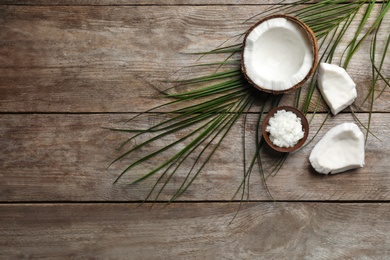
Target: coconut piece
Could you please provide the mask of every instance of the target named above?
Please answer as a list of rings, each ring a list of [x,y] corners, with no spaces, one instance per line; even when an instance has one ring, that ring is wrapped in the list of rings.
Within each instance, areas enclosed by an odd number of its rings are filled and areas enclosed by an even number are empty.
[[[242,71],[250,83],[261,90],[276,94],[288,92],[301,86],[312,74],[318,61],[318,50],[315,36],[308,26],[296,18],[284,15],[274,15],[266,18],[254,25],[247,33],[244,39],[242,58]]]
[[[352,169],[362,167],[364,166],[364,158],[365,154],[364,147],[364,135],[356,124],[352,123],[343,123],[336,126],[329,130],[313,149],[310,155],[309,159],[313,167],[317,172],[325,174],[333,174],[343,172]]]
[[[318,81],[318,85],[321,93],[326,102],[330,108],[333,115],[335,115],[353,103],[357,96],[356,85],[354,82],[345,70],[337,65],[325,63],[321,63],[319,67]]]

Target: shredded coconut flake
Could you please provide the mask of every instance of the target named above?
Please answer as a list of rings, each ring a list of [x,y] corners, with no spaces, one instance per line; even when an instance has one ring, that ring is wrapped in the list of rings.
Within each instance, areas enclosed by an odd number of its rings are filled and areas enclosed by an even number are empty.
[[[299,140],[304,137],[304,131],[302,130],[302,126],[301,119],[292,112],[284,110],[279,110],[271,117],[265,130],[270,133],[269,137],[273,144],[280,147],[287,147],[285,148],[291,147],[297,144]]]

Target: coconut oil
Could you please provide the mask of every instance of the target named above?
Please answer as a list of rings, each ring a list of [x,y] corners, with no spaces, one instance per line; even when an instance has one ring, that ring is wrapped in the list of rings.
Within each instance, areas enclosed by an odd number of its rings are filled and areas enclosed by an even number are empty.
[[[292,147],[298,143],[298,141],[304,137],[304,132],[302,126],[301,119],[297,115],[290,111],[283,110],[278,111],[270,118],[267,126],[266,131],[270,133],[269,137],[273,144],[280,147],[286,147],[284,148]]]

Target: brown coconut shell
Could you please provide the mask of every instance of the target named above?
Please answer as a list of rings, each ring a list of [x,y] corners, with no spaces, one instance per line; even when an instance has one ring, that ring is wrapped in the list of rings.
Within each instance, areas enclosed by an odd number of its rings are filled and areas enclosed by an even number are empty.
[[[275,108],[268,112],[262,123],[262,134],[267,144],[273,149],[277,151],[285,153],[292,152],[300,148],[306,141],[308,137],[309,133],[309,125],[308,121],[306,117],[301,111],[294,107],[288,106],[281,106]],[[302,127],[302,128],[304,132],[304,137],[297,142],[297,144],[291,147],[285,148],[287,147],[280,147],[273,144],[270,138],[269,134],[266,130],[269,121],[279,110],[284,110],[292,112],[298,117],[301,119]]]
[[[244,75],[248,82],[260,90],[266,92],[274,94],[282,94],[290,92],[301,87],[313,74],[316,68],[318,61],[318,47],[316,38],[313,31],[304,23],[300,20],[294,17],[286,15],[279,14],[277,15],[273,15],[266,17],[258,22],[254,25],[246,32],[243,43],[243,50],[241,56],[241,68]],[[251,31],[255,28],[262,23],[266,21],[275,18],[284,18],[289,20],[295,23],[301,27],[306,33],[311,44],[312,48],[313,58],[313,62],[311,68],[309,72],[304,79],[295,85],[290,88],[284,90],[278,91],[268,89],[258,85],[253,82],[249,77],[247,73],[246,69],[244,65],[244,54],[245,50],[246,40]]]

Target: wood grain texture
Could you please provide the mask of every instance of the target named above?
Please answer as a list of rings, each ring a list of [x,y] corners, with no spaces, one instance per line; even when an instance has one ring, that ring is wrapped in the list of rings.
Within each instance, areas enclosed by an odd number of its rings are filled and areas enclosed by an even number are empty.
[[[112,184],[121,171],[131,162],[166,145],[189,132],[189,129],[156,141],[107,169],[108,165],[121,153],[114,150],[131,135],[103,129],[102,127],[123,127],[130,116],[126,114],[78,115],[24,115],[0,115],[0,176],[0,201],[136,201],[143,200],[157,179],[157,175],[134,186]],[[289,156],[283,167],[277,175],[268,179],[268,186],[276,200],[346,200],[350,201],[361,200],[373,200],[382,201],[390,199],[389,177],[388,170],[390,166],[388,145],[390,133],[390,114],[374,114],[372,118],[372,131],[380,140],[369,137],[366,147],[366,164],[364,168],[333,176],[319,175],[312,170],[308,160],[311,149],[329,129],[339,123],[354,121],[352,115],[342,114],[328,120],[316,138],[305,148]],[[230,200],[242,180],[243,172],[242,146],[243,126],[243,118],[231,131],[206,168],[180,199],[185,201],[218,200],[226,201]],[[123,177],[121,183],[127,183],[134,180],[168,158],[169,155],[179,151],[181,145],[176,147],[170,152],[162,154],[150,162],[135,168]],[[251,200],[269,200],[256,166],[251,178],[250,195]],[[248,161],[254,150],[256,115],[249,115],[246,124],[246,141]],[[161,201],[169,199],[185,178],[186,171],[180,171],[166,188],[166,193],[160,197]],[[146,127],[157,121],[156,117],[150,116],[133,121],[133,127]],[[268,169],[278,156],[267,148],[263,154],[264,162]],[[317,115],[312,123],[309,139],[313,136],[326,115]],[[368,115],[359,113],[359,118],[363,123],[367,123]],[[185,167],[188,171],[194,160],[189,160]],[[131,145],[138,144],[143,138],[133,141]]]
[[[254,203],[244,204],[236,219],[229,225],[238,207],[237,203],[217,203],[173,204],[165,208],[158,205],[151,209],[146,205],[139,207],[133,204],[42,204],[0,205],[0,258],[5,259],[29,259],[33,258],[80,259],[94,258],[107,259],[286,259],[388,259],[390,255],[390,225],[389,220],[390,208],[388,204],[280,203]]]
[[[230,223],[239,208],[238,197],[229,202],[242,180],[244,163],[242,159],[244,134],[248,157],[254,153],[256,113],[249,113],[244,130],[244,118],[240,119],[203,172],[177,202],[164,207],[185,178],[185,171],[176,174],[152,209],[150,203],[139,205],[157,180],[155,176],[136,185],[112,184],[117,176],[130,162],[183,136],[189,129],[161,139],[107,168],[121,152],[115,149],[130,135],[108,130],[103,127],[149,127],[160,119],[152,113],[126,124],[133,114],[167,102],[158,97],[158,90],[171,86],[165,80],[211,73],[214,69],[182,69],[186,66],[218,60],[216,56],[199,57],[184,53],[210,50],[227,41],[226,45],[240,42],[237,36],[257,21],[244,21],[280,0],[198,0],[170,0],[164,1],[142,0],[20,0],[0,0],[0,259],[314,259],[390,259],[390,253],[390,187],[389,166],[390,111],[389,90],[385,90],[375,103],[371,130],[379,139],[370,136],[366,145],[366,167],[330,177],[316,174],[309,165],[308,156],[315,143],[334,125],[355,119],[348,112],[329,119],[311,144],[289,157],[278,174],[267,179],[268,187],[277,202],[270,202],[256,167],[250,179],[250,203],[244,203],[235,220]],[[363,102],[370,86],[369,46],[367,42],[352,61],[348,71],[357,84],[359,95],[354,107],[360,120],[367,125],[369,105]],[[356,18],[335,56],[337,62],[359,23],[362,12]],[[134,180],[154,166],[148,163],[123,176],[122,182]],[[326,115],[320,112],[313,120],[309,139],[313,136]],[[278,155],[265,148],[262,155],[266,167],[272,164]],[[293,104],[295,93],[283,97],[281,104]],[[390,64],[387,58],[382,69],[385,75],[390,74]],[[154,163],[162,162],[170,153],[159,155]],[[380,33],[379,42],[383,43],[389,32]],[[142,138],[131,142],[129,146],[139,144]],[[321,103],[319,111],[326,111],[326,106]],[[390,23],[390,17],[386,15],[385,24]],[[184,165],[188,170],[193,160]],[[379,3],[373,13],[378,14]]]
[[[0,6],[0,112],[131,112],[144,111],[165,101],[155,97],[159,94],[155,88],[163,89],[169,86],[163,81],[213,72],[214,68],[209,70],[187,69],[182,70],[185,66],[218,60],[222,57],[208,56],[197,61],[199,57],[182,53],[205,51],[218,47],[228,39],[227,45],[240,42],[235,36],[245,31],[254,21],[244,22],[247,18],[264,10],[264,6],[245,6],[217,5],[212,7],[206,6],[20,6]],[[355,110],[363,112],[369,110],[369,103],[363,103],[370,87],[370,63],[368,54],[370,42],[366,43],[351,63],[348,71],[358,86],[359,97],[355,104]],[[390,92],[386,89],[380,98],[376,100],[374,110],[378,112],[388,112],[390,108],[388,101]],[[295,97],[294,93],[284,97],[284,104],[293,104]],[[358,16],[345,39],[351,38],[358,24]],[[335,56],[335,63],[341,55],[347,42],[340,44],[340,48]],[[386,61],[383,68],[383,75],[390,74],[390,64]],[[386,34],[381,34],[379,41],[386,39]],[[325,112],[326,106],[322,103],[320,110]]]
[[[256,0],[211,0],[169,0],[24,0],[20,1],[8,0],[0,0],[0,4],[9,5],[73,5],[71,6],[84,5],[88,6],[91,5],[103,5],[116,6],[139,5],[153,5],[157,6],[174,5],[270,5],[279,4],[282,0],[264,0],[260,1]],[[287,1],[283,1],[283,3],[290,3],[294,1],[288,0]]]

